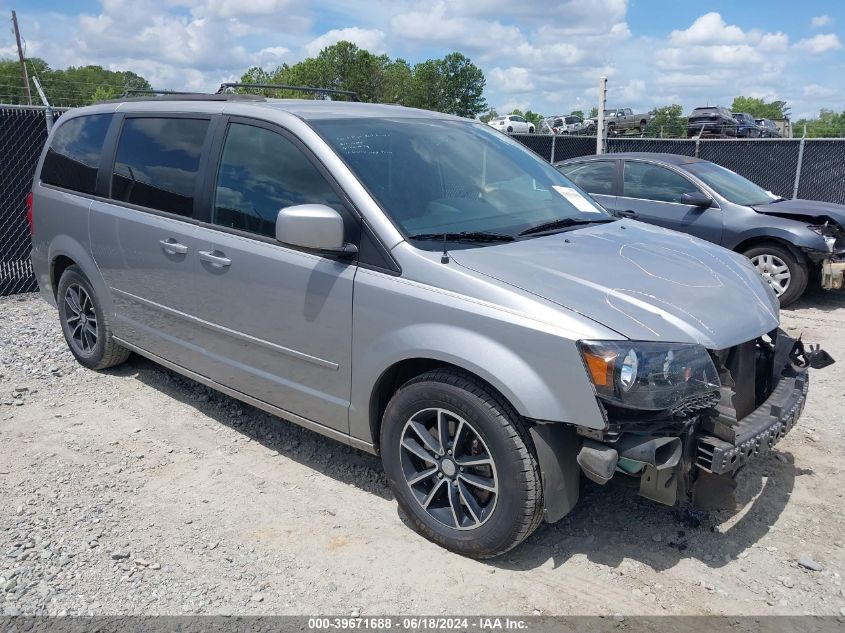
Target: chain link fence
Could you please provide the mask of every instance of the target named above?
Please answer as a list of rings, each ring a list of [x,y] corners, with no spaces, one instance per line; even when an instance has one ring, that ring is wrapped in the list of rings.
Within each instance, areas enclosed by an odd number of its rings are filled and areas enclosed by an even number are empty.
[[[604,144],[606,153],[633,152],[656,152],[698,157],[718,164],[740,174],[764,188],[784,198],[799,198],[845,204],[845,139],[665,139],[630,137],[607,137]],[[521,142],[547,160],[555,162],[596,153],[596,137],[526,134],[513,134],[513,138]]]
[[[607,153],[630,152],[661,152],[700,157],[737,172],[778,195],[788,198],[796,197],[845,204],[845,139],[754,139],[750,140],[672,139],[609,137],[604,141]],[[35,166],[47,136],[47,123],[60,115],[61,111],[43,108],[0,105],[0,296],[37,290],[29,258],[31,242],[25,211],[25,198],[31,187]],[[596,153],[596,138],[592,136],[530,134],[511,135],[547,161],[555,162]]]
[[[33,291],[37,289],[29,257],[31,242],[25,209],[26,194],[31,190],[35,167],[47,136],[47,119],[58,116],[57,111],[44,108],[0,105],[0,296]]]

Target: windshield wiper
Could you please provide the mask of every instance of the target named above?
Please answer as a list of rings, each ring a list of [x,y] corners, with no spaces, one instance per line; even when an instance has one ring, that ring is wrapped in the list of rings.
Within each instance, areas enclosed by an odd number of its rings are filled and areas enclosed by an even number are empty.
[[[528,228],[517,235],[521,236],[549,231],[581,225],[612,222],[614,220],[610,218],[605,218],[593,220],[570,218],[562,218]]]
[[[514,241],[514,236],[506,234],[478,231],[474,232],[438,233],[426,233],[409,236],[411,240],[430,240],[448,241],[487,242],[507,242]]]

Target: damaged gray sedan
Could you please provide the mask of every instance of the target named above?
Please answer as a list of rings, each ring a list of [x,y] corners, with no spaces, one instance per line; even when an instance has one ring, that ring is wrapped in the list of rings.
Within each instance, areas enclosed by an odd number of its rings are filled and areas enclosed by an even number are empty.
[[[776,294],[782,306],[787,306],[802,296],[811,280],[826,290],[839,290],[845,286],[845,205],[801,199],[784,200],[736,173],[711,162],[692,157],[672,154],[629,152],[577,158],[558,163],[558,168],[615,215],[650,223],[686,233],[721,245],[748,257]]]

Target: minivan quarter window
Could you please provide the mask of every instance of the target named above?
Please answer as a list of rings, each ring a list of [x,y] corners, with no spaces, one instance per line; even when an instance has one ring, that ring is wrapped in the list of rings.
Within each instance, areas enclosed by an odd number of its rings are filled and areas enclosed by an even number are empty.
[[[207,119],[152,117],[131,117],[124,121],[118,144],[111,182],[111,198],[116,200],[188,217],[192,215],[195,190],[201,155],[209,123]]]
[[[98,168],[106,134],[113,118],[113,114],[96,114],[73,118],[60,125],[55,134],[45,158],[40,178],[44,183],[88,194],[95,194]]]
[[[269,237],[275,236],[276,216],[281,208],[300,204],[324,204],[341,211],[342,207],[340,199],[326,180],[300,149],[291,141],[275,131],[249,124],[233,123],[229,126],[218,174],[212,223]]]

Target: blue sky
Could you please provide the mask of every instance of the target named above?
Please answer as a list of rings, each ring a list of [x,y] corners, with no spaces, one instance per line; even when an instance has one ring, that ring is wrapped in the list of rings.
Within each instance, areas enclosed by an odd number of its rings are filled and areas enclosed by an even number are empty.
[[[237,78],[251,64],[271,68],[283,62],[293,63],[340,39],[350,39],[365,48],[416,62],[457,50],[469,55],[486,73],[488,102],[501,111],[520,106],[551,115],[590,107],[596,103],[598,76],[607,75],[609,105],[643,109],[679,102],[686,112],[699,105],[728,104],[738,94],[788,101],[794,118],[816,114],[821,107],[845,111],[845,2],[746,0],[691,2],[656,0],[568,0],[563,2],[498,0],[233,0],[31,0],[0,0],[1,12],[16,8],[29,55],[42,57],[54,67],[92,63],[139,72],[160,88],[210,89]],[[0,56],[13,57],[15,50],[10,28],[0,34]]]

